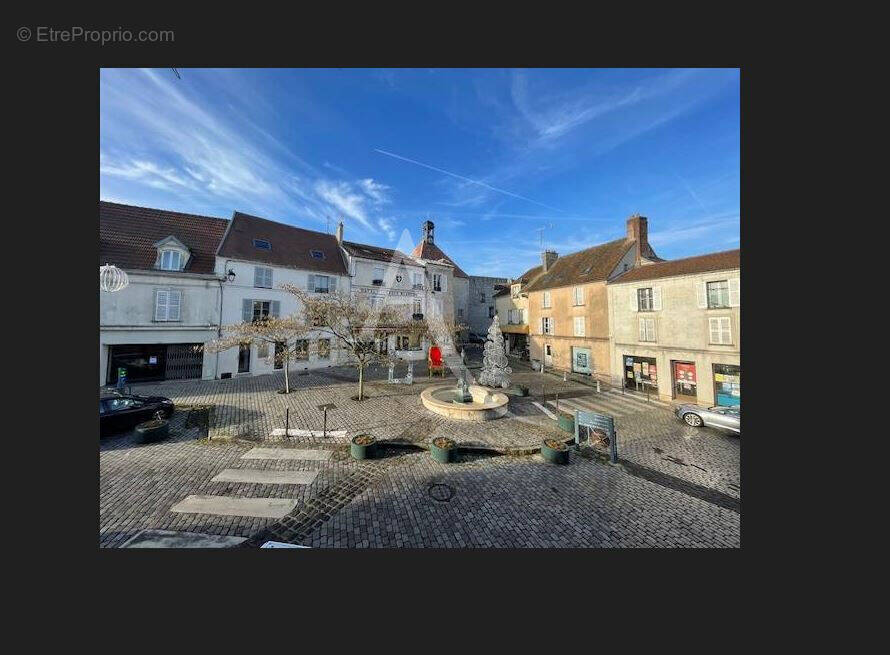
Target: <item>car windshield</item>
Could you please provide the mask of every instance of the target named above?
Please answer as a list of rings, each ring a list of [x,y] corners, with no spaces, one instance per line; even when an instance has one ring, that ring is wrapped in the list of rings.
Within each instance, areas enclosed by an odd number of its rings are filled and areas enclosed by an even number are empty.
[[[108,411],[118,411],[136,406],[137,402],[131,398],[113,398],[105,402],[107,402]]]

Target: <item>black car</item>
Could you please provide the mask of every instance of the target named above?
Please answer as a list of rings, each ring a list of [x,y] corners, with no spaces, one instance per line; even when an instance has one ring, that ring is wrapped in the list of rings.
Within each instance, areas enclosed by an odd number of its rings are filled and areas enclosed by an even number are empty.
[[[100,435],[103,435],[130,429],[141,423],[156,418],[159,411],[163,418],[169,418],[174,410],[174,404],[170,399],[159,396],[146,396],[123,394],[115,394],[99,398]]]

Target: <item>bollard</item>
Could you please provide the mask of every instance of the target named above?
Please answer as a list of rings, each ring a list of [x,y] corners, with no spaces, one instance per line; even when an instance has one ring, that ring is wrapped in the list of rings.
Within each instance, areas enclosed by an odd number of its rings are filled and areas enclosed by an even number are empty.
[[[289,408],[290,407],[286,408],[286,424],[285,437],[287,438],[289,435]]]
[[[600,382],[597,378],[596,383],[596,391],[599,393],[601,390],[600,386]]]

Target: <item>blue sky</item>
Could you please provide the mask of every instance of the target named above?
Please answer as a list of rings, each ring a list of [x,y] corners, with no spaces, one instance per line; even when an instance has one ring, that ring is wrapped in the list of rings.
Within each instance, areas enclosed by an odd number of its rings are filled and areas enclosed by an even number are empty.
[[[100,197],[105,200],[229,218],[233,209],[323,232],[344,218],[347,239],[383,246],[409,248],[420,238],[420,223],[428,217],[436,223],[436,242],[470,274],[514,277],[539,262],[540,244],[565,254],[623,236],[626,218],[635,211],[649,218],[650,242],[660,256],[670,259],[739,247],[740,213],[739,71],[735,69],[467,69],[180,69],[181,80],[169,69],[104,69],[100,71]]]

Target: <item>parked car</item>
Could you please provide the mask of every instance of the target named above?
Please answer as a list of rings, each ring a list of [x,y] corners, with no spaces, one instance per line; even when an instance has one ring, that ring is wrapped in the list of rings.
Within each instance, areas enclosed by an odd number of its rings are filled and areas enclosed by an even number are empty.
[[[101,397],[99,401],[100,434],[103,435],[130,429],[141,423],[156,418],[159,411],[163,418],[169,418],[174,411],[174,404],[170,399],[159,396],[144,396],[129,394],[115,394]]]
[[[675,411],[676,416],[689,425],[695,427],[706,426],[727,429],[740,434],[740,407],[732,407],[716,406],[705,409],[696,405],[683,404],[677,407]]]

